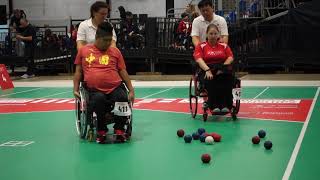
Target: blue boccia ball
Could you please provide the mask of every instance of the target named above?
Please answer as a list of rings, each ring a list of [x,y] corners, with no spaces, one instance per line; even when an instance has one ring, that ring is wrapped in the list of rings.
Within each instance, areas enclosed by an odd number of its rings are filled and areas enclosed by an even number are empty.
[[[270,150],[271,149],[273,145],[271,141],[265,141],[264,146],[267,150]]]
[[[264,130],[260,130],[258,133],[258,135],[260,138],[264,138],[266,136],[266,132]]]
[[[205,129],[203,128],[199,128],[198,130],[198,134],[201,135],[204,133],[205,133]]]
[[[192,134],[193,140],[199,140],[200,136],[197,132],[196,132]]]
[[[185,135],[184,138],[185,143],[191,143],[192,139],[192,136],[190,135]]]
[[[200,135],[200,140],[201,142],[205,142],[206,134],[204,134],[204,133]]]

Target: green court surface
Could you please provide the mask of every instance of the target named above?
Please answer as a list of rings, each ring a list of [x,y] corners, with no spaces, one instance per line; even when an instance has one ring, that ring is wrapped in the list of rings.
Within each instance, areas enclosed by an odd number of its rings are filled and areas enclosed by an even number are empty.
[[[181,112],[154,111],[134,109],[133,113],[133,135],[131,141],[123,144],[106,144],[102,145],[82,140],[77,136],[74,111],[54,111],[42,112],[8,113],[0,114],[0,180],[54,180],[61,179],[70,180],[109,179],[120,180],[124,179],[145,180],[177,180],[210,179],[229,180],[233,179],[242,180],[256,179],[263,180],[294,179],[320,179],[319,169],[320,135],[320,112],[319,87],[243,87],[242,92],[242,98],[247,99],[307,99],[311,101],[310,111],[304,121],[271,120],[252,118],[240,118],[234,121],[227,117],[209,118],[208,122],[203,122],[200,114],[193,120],[190,114]],[[0,100],[6,98],[72,98],[72,88],[58,88],[18,87],[13,90],[0,91]],[[137,87],[136,92],[136,98],[188,98],[188,87],[172,88],[168,87],[150,88]],[[204,127],[209,132],[216,132],[222,135],[222,142],[208,145],[195,141],[190,144],[185,144],[183,138],[176,137],[176,131],[182,127],[189,135],[200,127]],[[267,135],[259,145],[253,145],[250,140],[261,129],[266,130]],[[5,146],[9,141],[30,141],[26,146]],[[202,164],[200,157],[205,153],[211,154],[212,159],[209,164]],[[267,140],[272,140],[274,145],[272,150],[264,150],[263,142]],[[180,106],[188,106],[187,103]]]

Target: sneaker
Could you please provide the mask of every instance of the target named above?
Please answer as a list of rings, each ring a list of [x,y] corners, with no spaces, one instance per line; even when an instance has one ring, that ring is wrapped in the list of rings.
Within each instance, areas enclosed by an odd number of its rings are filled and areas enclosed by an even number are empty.
[[[30,76],[28,74],[25,74],[20,77],[26,79]]]
[[[214,108],[212,111],[212,112],[217,113],[221,112],[222,111],[218,108]]]
[[[115,131],[116,139],[117,142],[125,142],[126,140],[125,131],[123,130],[113,130]]]
[[[106,140],[106,131],[101,130],[103,131],[98,131],[97,135],[96,142],[100,144],[104,144]]]
[[[34,74],[28,75],[29,74],[25,74],[20,77],[25,79],[35,77],[35,75]]]
[[[230,112],[229,108],[225,107],[222,109],[221,108],[221,112],[226,113]]]

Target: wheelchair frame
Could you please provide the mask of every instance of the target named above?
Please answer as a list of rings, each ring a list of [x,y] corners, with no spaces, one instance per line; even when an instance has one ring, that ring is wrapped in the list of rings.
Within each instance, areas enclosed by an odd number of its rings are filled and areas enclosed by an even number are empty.
[[[86,139],[86,138],[90,141],[94,140],[95,130],[96,126],[97,128],[97,120],[95,116],[94,117],[94,112],[89,112],[88,107],[89,97],[89,93],[85,88],[83,82],[81,82],[80,85],[79,89],[80,95],[80,99],[76,98],[75,104],[76,108],[76,124],[77,132],[80,138],[82,139]],[[125,134],[128,140],[130,138],[132,134],[132,103],[128,101],[131,112],[131,115],[127,116],[127,121],[125,125]],[[106,125],[108,125],[114,123],[114,121],[107,121],[106,119]],[[111,111],[112,115],[114,117],[113,113]],[[126,89],[127,90],[126,86],[124,86]]]
[[[198,108],[198,100],[201,96],[204,99],[208,99],[207,95],[199,95],[201,94],[201,90],[199,88],[200,83],[199,78],[199,74],[201,70],[198,66],[194,73],[192,76],[190,80],[189,87],[189,105],[190,111],[192,118],[195,118],[197,114]],[[221,113],[215,113],[211,111],[210,111],[212,115],[225,115],[229,113],[230,113],[233,120],[235,120],[237,119],[237,115],[239,111],[240,107],[240,99],[235,99],[237,100],[233,101],[232,109],[228,113],[224,113],[220,112]],[[234,80],[233,89],[237,88],[241,88],[241,80],[235,77],[233,73],[232,75],[234,78]],[[203,109],[203,120],[206,121],[207,121],[208,115],[208,109]]]

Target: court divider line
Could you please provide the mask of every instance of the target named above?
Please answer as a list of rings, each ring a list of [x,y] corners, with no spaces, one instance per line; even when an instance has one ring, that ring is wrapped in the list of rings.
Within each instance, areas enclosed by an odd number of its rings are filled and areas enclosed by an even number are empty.
[[[69,90],[69,91],[62,92],[53,94],[51,95],[40,97],[41,98],[46,98],[58,95],[63,94],[70,92],[70,93],[73,92]]]
[[[174,88],[174,87],[170,88],[167,89],[163,90],[162,90],[156,93],[151,94],[141,98],[141,99],[148,98],[155,95],[168,91]]]
[[[40,87],[38,88],[31,89],[29,90],[21,91],[13,93],[8,94],[0,95],[0,97],[3,97],[16,94],[24,93],[37,90],[42,89],[44,89],[44,87]]]
[[[293,151],[290,159],[284,174],[282,178],[282,180],[288,180],[290,176],[295,163],[295,161],[299,152],[302,142],[308,126],[313,111],[319,95],[320,87],[318,87],[318,88],[315,95],[313,99],[313,101],[308,113],[306,121],[304,123],[294,149]]]
[[[254,99],[255,99],[261,95],[267,90],[271,87],[266,87],[263,91],[253,98]]]

